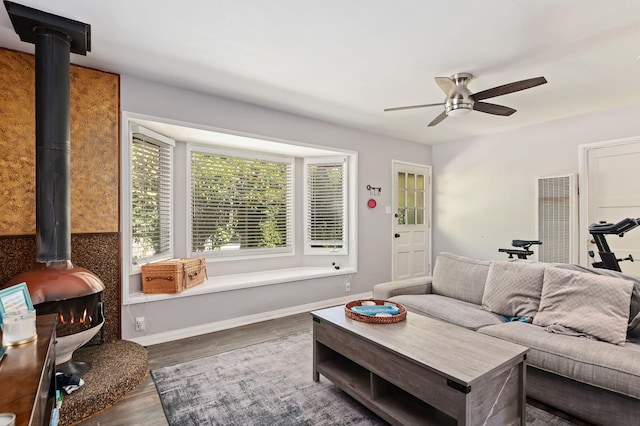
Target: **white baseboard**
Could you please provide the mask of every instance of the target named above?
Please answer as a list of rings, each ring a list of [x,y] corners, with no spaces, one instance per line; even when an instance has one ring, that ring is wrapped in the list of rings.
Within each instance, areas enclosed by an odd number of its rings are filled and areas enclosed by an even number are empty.
[[[350,301],[354,300],[371,298],[371,292],[356,294],[343,297],[280,309],[273,311],[265,312],[227,320],[204,324],[192,327],[128,339],[127,340],[137,343],[143,346],[148,346],[167,342],[228,329],[264,321],[316,310],[338,305],[345,304]]]

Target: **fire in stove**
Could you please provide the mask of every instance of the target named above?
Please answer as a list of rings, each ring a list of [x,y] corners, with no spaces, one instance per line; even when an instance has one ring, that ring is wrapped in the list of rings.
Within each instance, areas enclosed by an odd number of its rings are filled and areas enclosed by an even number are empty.
[[[59,321],[64,327],[62,328],[70,328],[74,329],[73,333],[74,332],[83,330],[91,327],[91,323],[92,317],[87,314],[87,310],[85,308],[82,314],[77,314],[73,311],[68,312],[66,316],[64,313],[59,313]]]
[[[57,337],[60,337],[90,329],[101,323],[104,320],[103,309],[102,293],[96,293],[90,295],[53,302],[47,302],[36,305],[35,307],[39,315],[52,313],[58,315],[58,324],[56,330]]]

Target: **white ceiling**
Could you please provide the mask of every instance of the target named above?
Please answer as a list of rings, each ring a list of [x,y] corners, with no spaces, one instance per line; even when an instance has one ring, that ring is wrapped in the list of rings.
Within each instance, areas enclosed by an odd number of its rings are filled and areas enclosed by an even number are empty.
[[[71,55],[74,63],[117,73],[131,75],[395,137],[430,144],[495,133],[529,125],[597,111],[640,104],[640,0],[439,0],[173,0],[115,0],[103,1],[71,0],[16,0],[25,5],[90,24],[92,49],[86,57]],[[443,110],[437,107],[383,113],[384,108],[444,101],[444,95],[432,78],[466,71],[477,76],[468,87],[473,92],[532,77],[545,76],[548,84],[486,101],[513,107],[519,111],[509,117],[493,116],[475,111],[464,117],[450,117],[434,128],[426,125]],[[20,42],[5,11],[0,11],[0,46],[33,53],[33,45]]]

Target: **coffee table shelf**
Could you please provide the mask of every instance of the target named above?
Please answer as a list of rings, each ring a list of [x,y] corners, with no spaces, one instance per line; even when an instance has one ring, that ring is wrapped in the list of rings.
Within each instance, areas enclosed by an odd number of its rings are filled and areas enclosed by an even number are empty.
[[[392,324],[370,324],[352,320],[345,315],[343,306],[312,312],[314,342],[313,379],[318,382],[321,374],[386,421],[395,425],[519,425],[524,426],[526,355],[528,348],[408,312],[406,321]]]
[[[340,382],[359,394],[367,395],[370,391],[370,372],[364,368],[334,352],[336,356],[318,364],[317,368],[318,372],[326,377],[335,383]],[[325,347],[329,351],[331,350]]]
[[[317,364],[316,370],[359,402],[391,424],[414,425],[456,425],[456,420],[428,405],[384,379],[371,372],[365,368],[320,343],[317,350],[321,352],[320,357],[327,359]]]

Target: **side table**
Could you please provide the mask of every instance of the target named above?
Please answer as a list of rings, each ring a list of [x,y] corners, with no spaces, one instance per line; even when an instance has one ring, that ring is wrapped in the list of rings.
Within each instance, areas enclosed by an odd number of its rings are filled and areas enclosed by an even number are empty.
[[[14,413],[16,417],[16,426],[28,425],[33,426],[49,426],[52,412],[55,402],[56,385],[55,380],[55,330],[57,319],[55,314],[36,316],[37,340],[20,345],[7,347],[6,352],[0,363],[0,381],[2,388],[0,395],[0,412]]]

